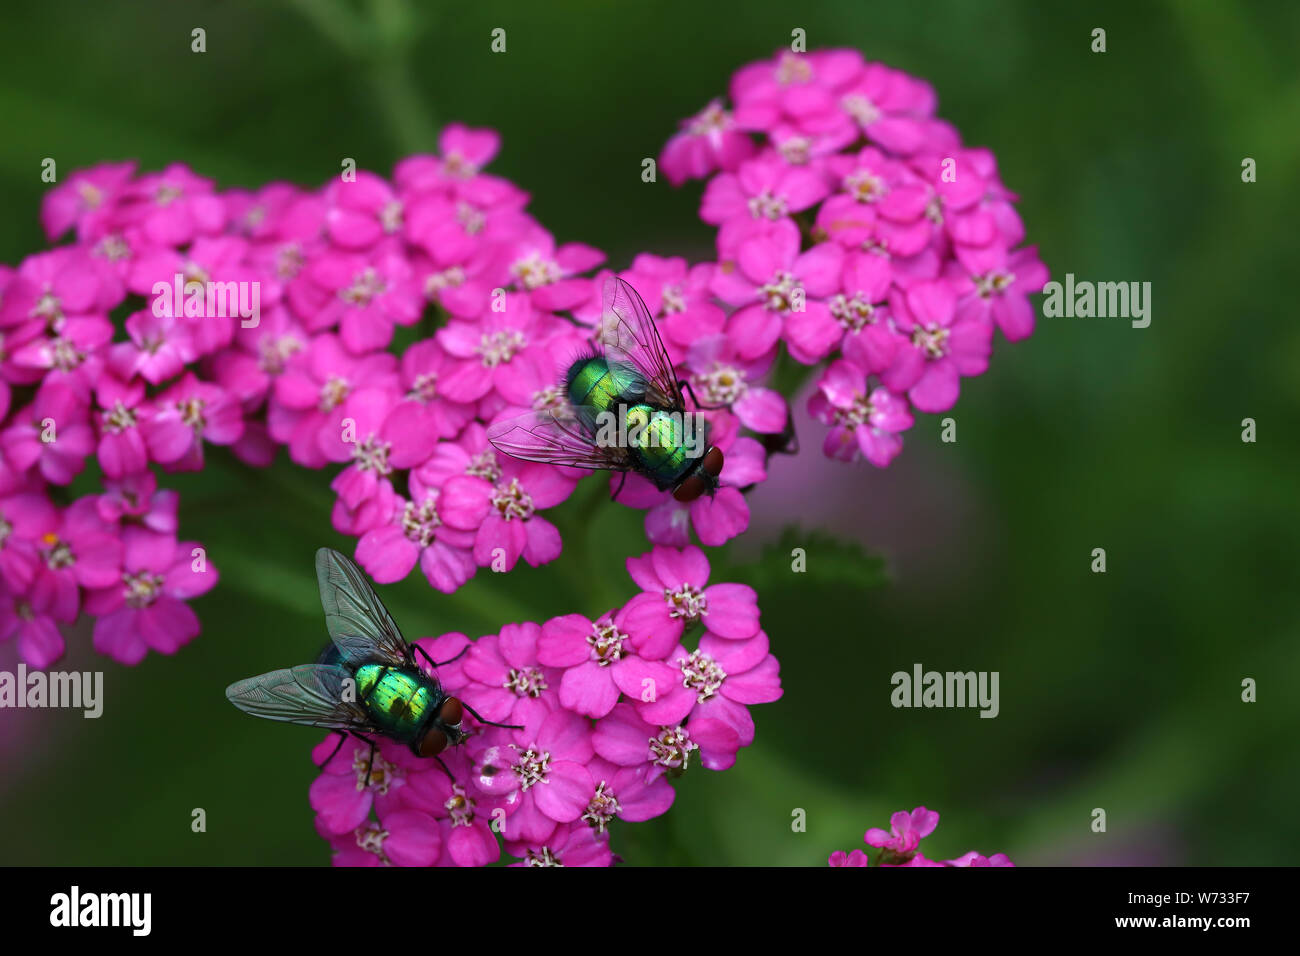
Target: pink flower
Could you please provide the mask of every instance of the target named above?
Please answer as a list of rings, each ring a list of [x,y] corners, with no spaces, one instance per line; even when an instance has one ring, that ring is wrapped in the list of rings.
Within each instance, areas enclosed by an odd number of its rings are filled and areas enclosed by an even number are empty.
[[[439,148],[444,157],[442,167],[443,174],[454,179],[469,179],[479,174],[480,170],[494,158],[500,147],[500,136],[496,131],[484,128],[476,129],[455,123],[445,126],[439,137]]]
[[[438,866],[485,866],[499,859],[500,849],[491,824],[507,812],[504,801],[483,794],[469,783],[471,767],[462,747],[450,753],[444,753],[443,759],[451,773],[451,778],[439,768],[409,772],[400,795],[403,805],[422,810],[436,819],[441,836],[442,851]],[[383,819],[385,826],[395,813],[390,811]]]
[[[193,542],[177,542],[171,534],[161,534],[142,527],[128,526],[122,529],[123,554],[120,581],[108,586],[89,590],[86,600],[86,611],[98,617],[94,630],[94,645],[97,650],[127,664],[137,664],[149,650],[171,655],[198,634],[200,627],[197,616],[186,602],[212,589],[218,582],[218,571],[207,562],[206,556],[195,556],[201,549]]]
[[[876,828],[869,828],[864,835],[864,841],[871,846],[888,850],[901,857],[915,853],[922,839],[934,832],[939,820],[939,814],[922,806],[910,812],[900,811],[893,814],[890,819],[891,828],[889,832]]]
[[[106,163],[84,170],[77,170],[48,192],[42,202],[40,218],[48,239],[53,240],[61,236],[72,226],[76,225],[78,238],[83,241],[96,237],[105,227],[104,221],[134,174],[136,163],[129,161],[121,163]]]
[[[831,854],[828,860],[828,865],[834,867],[860,867],[864,868],[868,866],[868,857],[864,851],[855,849],[846,853],[842,851],[836,851]]]
[[[786,218],[753,227],[738,241],[730,269],[725,265],[714,274],[713,290],[723,300],[742,307],[730,319],[731,334],[739,356],[750,359],[763,355],[776,344],[787,316],[804,310],[829,318],[829,307],[820,299],[834,293],[839,287],[843,253],[841,247],[833,243],[822,243],[801,254],[798,228]]]
[[[35,576],[40,562],[38,547],[44,535],[57,529],[59,521],[58,511],[43,493],[26,492],[0,498],[0,582],[8,592],[16,594],[25,592]]]
[[[912,426],[913,422],[906,400],[883,387],[868,390],[865,373],[854,362],[838,359],[828,367],[818,383],[818,391],[809,400],[809,413],[831,427],[824,442],[824,452],[829,457],[851,461],[860,454],[877,467],[886,467],[902,448],[902,439],[899,434]]]
[[[474,557],[479,566],[505,571],[510,571],[521,557],[533,567],[553,561],[561,552],[560,533],[553,524],[538,514],[539,510],[550,508],[568,499],[575,484],[552,466],[508,460],[502,463],[490,500],[491,510],[477,531],[473,551]]]
[[[866,64],[856,79],[840,91],[839,105],[845,116],[854,123],[875,143],[897,154],[910,155],[927,145],[936,134],[927,121],[933,114],[937,98],[929,84],[879,63]]]
[[[64,319],[58,332],[34,338],[16,351],[13,356],[13,367],[44,371],[44,385],[66,385],[74,390],[81,401],[87,399],[91,386],[103,367],[103,348],[112,333],[112,327],[106,320],[99,317]]]
[[[537,652],[539,661],[550,667],[566,668],[559,686],[559,703],[566,709],[595,718],[603,717],[613,709],[621,693],[638,700],[648,687],[667,688],[676,676],[673,669],[662,663],[643,659],[632,652],[630,636],[623,630],[623,612],[605,615],[595,622],[579,614],[571,614],[551,619],[543,626]]]
[[[160,173],[144,175],[126,189],[125,202],[118,210],[119,224],[139,228],[148,241],[157,245],[174,247],[184,245],[200,235],[214,235],[222,229],[227,218],[223,200],[212,193],[212,181],[197,176],[182,164],[173,164]]]
[[[381,824],[373,822],[364,823],[348,833],[330,835],[329,840],[335,851],[332,863],[336,866],[370,866],[385,865],[427,867],[437,863],[442,851],[442,833],[433,817],[419,810],[403,809],[389,812]]]
[[[243,432],[243,420],[238,403],[218,385],[201,381],[190,371],[177,383],[159,395],[153,404],[151,413],[141,424],[141,429],[149,449],[150,457],[171,470],[200,470],[203,464],[203,441],[219,445],[233,444]]]
[[[395,388],[397,383],[396,360],[389,352],[357,357],[346,351],[336,336],[325,334],[315,337],[307,349],[294,355],[283,372],[276,380],[267,418],[271,436],[289,447],[290,459],[307,467],[322,467],[328,459],[322,449],[324,442],[333,442],[341,436],[343,415],[340,407],[354,390],[367,387]]]
[[[394,325],[411,325],[418,320],[423,309],[423,294],[414,281],[412,268],[399,247],[386,242],[365,255],[330,251],[316,258],[305,270],[309,283],[289,285],[289,301],[309,331],[318,331],[338,326],[340,339],[349,351],[358,355],[386,347],[391,341]]]
[[[536,311],[526,296],[510,294],[501,298],[502,312],[491,311],[476,322],[455,320],[437,333],[437,341],[454,360],[450,367],[440,378],[442,393],[453,401],[465,403],[477,401],[495,391],[509,405],[526,405],[532,400],[531,387],[519,384],[520,366],[527,366],[536,371],[534,377],[554,377],[553,359],[546,349],[548,341],[563,329],[564,323],[550,314]]]
[[[444,593],[452,593],[473,576],[476,570],[471,549],[475,531],[489,510],[490,484],[482,479],[469,476],[456,476],[440,488],[426,488],[422,498],[412,501],[398,496],[389,522],[365,532],[357,546],[357,560],[379,583],[390,583],[405,578],[417,562],[431,585]]]
[[[509,865],[534,867],[557,866],[608,867],[614,863],[607,836],[595,832],[582,821],[560,825],[545,841],[506,841],[507,852],[521,860]]]
[[[349,737],[325,765],[308,790],[310,803],[316,814],[316,825],[319,832],[328,837],[351,832],[364,825],[373,807],[382,819],[392,812],[404,809],[401,792],[406,784],[407,775],[419,760],[405,747],[383,738],[378,738],[372,762],[370,745]],[[319,766],[338,745],[338,738],[332,734],[313,749],[312,760]]]
[[[674,186],[679,186],[688,178],[702,178],[717,169],[732,172],[755,151],[750,137],[737,129],[730,113],[723,108],[721,100],[715,99],[699,113],[681,123],[682,131],[672,137],[665,146],[658,163]]]
[[[83,497],[75,501],[63,512],[57,531],[48,531],[41,536],[38,547],[41,563],[37,568],[29,592],[33,609],[62,623],[75,621],[80,608],[80,588],[93,589],[110,586],[120,578],[123,544],[112,528],[99,517],[94,497]]]
[[[0,306],[0,326],[18,326],[33,320],[41,321],[49,333],[59,333],[67,320],[97,318],[103,323],[105,314],[122,302],[125,292],[120,280],[109,267],[80,247],[67,247],[32,256],[23,261],[5,289],[5,297]]]
[[[788,410],[785,400],[778,392],[754,383],[765,375],[771,364],[772,355],[749,361],[741,357],[733,340],[728,335],[715,335],[697,339],[687,355],[686,364],[690,372],[689,381],[699,402],[706,407],[727,406],[745,427],[760,433],[779,434],[786,428]]]
[[[157,315],[151,310],[143,310],[128,316],[124,324],[130,341],[111,345],[109,362],[112,372],[126,381],[138,374],[151,384],[158,385],[173,378],[198,356],[198,350],[190,335],[187,327],[179,318]]]
[[[45,669],[61,658],[64,652],[64,640],[53,617],[38,613],[27,598],[0,591],[0,642],[16,639],[18,653],[21,659],[35,668]]]
[[[432,452],[436,442],[436,436],[429,427],[427,409],[418,402],[402,399],[388,387],[367,387],[352,392],[343,403],[340,421],[342,427],[336,434],[323,429],[319,436],[321,451],[333,462],[352,462],[332,481],[332,486],[348,508],[354,509],[377,492],[378,484],[387,483],[394,470],[404,471],[424,462]]]
[[[98,434],[97,458],[104,473],[110,480],[145,471],[149,458],[145,438],[139,426],[139,417],[145,393],[144,383],[138,380],[126,385],[111,375],[103,375],[96,384],[96,398],[101,411],[97,414]]]
[[[770,654],[767,636],[761,630],[755,636],[741,640],[720,639],[706,632],[700,640],[698,649],[691,651],[680,645],[667,659],[675,673],[672,680],[656,683],[657,696],[649,701],[643,692],[635,705],[641,717],[649,723],[661,726],[681,725],[690,715],[692,727],[699,720],[716,720],[732,728],[737,734],[739,747],[748,746],[754,740],[754,724],[747,706],[776,701],[782,694],[777,659]]]
[[[516,808],[502,830],[508,841],[536,844],[544,843],[554,834],[558,825],[579,821],[593,797],[596,785],[586,765],[593,755],[590,726],[582,717],[569,711],[556,710],[545,717],[538,728],[513,732],[515,743],[494,743],[472,739],[468,745],[474,758],[476,786],[485,793],[497,795],[514,793]]]
[[[897,290],[891,297],[891,307],[897,327],[911,340],[900,347],[894,365],[881,376],[884,384],[894,392],[906,392],[913,405],[921,411],[938,413],[950,409],[958,397],[960,377],[979,375],[986,371],[991,350],[992,327],[990,323],[970,313],[959,316],[956,312],[956,296],[951,286],[942,280],[916,283],[904,293]]]
[[[719,225],[736,217],[777,220],[808,209],[826,196],[829,190],[822,176],[810,169],[791,166],[778,157],[766,156],[743,162],[736,174],[724,173],[713,178],[705,191],[699,217],[708,223]]]
[[[848,249],[859,248],[865,241],[889,234],[889,227],[879,225],[885,206],[885,201],[895,189],[912,184],[922,184],[921,177],[902,162],[887,156],[874,147],[867,146],[855,154],[831,156],[826,162],[827,175],[837,182],[841,191],[830,197],[817,211],[816,226]]]
[[[517,287],[529,296],[534,308],[545,311],[563,311],[583,302],[592,296],[592,280],[576,278],[577,274],[594,268],[604,261],[604,252],[576,242],[557,247],[552,236],[538,226],[513,242],[505,244],[500,254],[500,262]]]
[[[1008,341],[1018,341],[1032,334],[1035,321],[1035,310],[1028,300],[1028,294],[1041,291],[1048,279],[1048,271],[1038,258],[1036,247],[1030,247],[1010,253],[1000,244],[992,243],[984,247],[956,246],[958,262],[950,264],[947,277],[960,298],[957,307],[958,317],[986,324],[991,317]]]
[[[633,637],[632,644],[638,655],[651,660],[662,660],[678,645],[686,626],[703,622],[711,634],[729,640],[741,640],[755,636],[759,629],[757,597],[752,588],[741,584],[707,584],[710,571],[708,560],[698,547],[689,546],[681,550],[658,546],[643,555],[626,559],[629,573],[644,593],[637,595],[625,606],[623,619]]]
[[[987,857],[980,854],[975,851],[970,851],[955,859],[944,861],[944,865],[958,867],[1013,867],[1016,865],[1004,854],[1000,853]]]
[[[45,481],[58,485],[68,485],[84,468],[86,459],[94,449],[94,435],[87,420],[88,408],[69,386],[55,382],[43,385],[31,406],[15,412],[12,423],[3,433],[5,459],[12,468],[22,472],[34,467]]]
[[[893,278],[893,268],[889,259],[876,253],[852,252],[845,256],[841,292],[828,299],[826,310],[808,310],[788,316],[783,335],[792,356],[804,364],[814,364],[829,356],[837,349],[846,357],[868,371],[880,372],[890,367],[903,340],[889,322],[886,302]]]
[[[701,263],[688,267],[686,260],[680,257],[663,258],[642,252],[634,258],[632,268],[620,274],[642,297],[656,322],[658,330],[671,358],[680,363],[689,348],[698,338],[721,333],[727,315],[713,300],[710,286],[715,268],[711,263]],[[603,287],[606,273],[599,273],[594,284],[597,291],[589,303],[574,310],[574,317],[592,326],[599,322],[603,303],[599,292]]]
[[[783,50],[775,59],[752,64],[738,70],[731,80],[731,95],[736,104],[737,123],[745,129],[770,130],[785,121],[804,131],[823,131],[839,124],[836,93],[859,78],[863,67],[861,54],[855,50],[834,50],[800,53]]]
[[[560,671],[542,663],[539,657],[539,645],[543,631],[539,625],[528,622],[504,626],[499,636],[487,636],[476,641],[464,661],[463,670],[467,683],[466,690],[475,708],[486,720],[524,726],[524,733],[536,734],[547,717],[560,708],[558,697]]]
[[[400,368],[401,382],[407,398],[420,403],[428,410],[424,423],[435,438],[455,438],[473,415],[472,407],[447,400],[440,394],[439,379],[454,367],[454,362],[434,337],[417,342],[406,349],[402,356]]]
[[[596,789],[581,819],[598,834],[604,833],[614,819],[632,822],[640,822],[662,815],[670,808],[675,799],[675,792],[667,778],[662,775],[651,778],[646,767],[621,767],[598,756],[593,756],[587,767],[596,783]]]
[[[354,180],[333,180],[325,190],[324,198],[329,208],[326,217],[326,230],[331,241],[345,249],[356,250],[369,248],[385,236],[398,232],[402,227],[403,205],[387,182],[375,174],[362,170],[356,172]]]
[[[644,773],[648,784],[670,773],[678,775],[687,771],[695,754],[695,761],[710,769],[720,769],[732,766],[740,741],[738,733],[725,722],[710,718],[693,719],[688,726],[655,726],[642,719],[630,703],[620,703],[604,718],[597,723],[592,739],[594,750],[602,758],[621,767],[635,768]]]

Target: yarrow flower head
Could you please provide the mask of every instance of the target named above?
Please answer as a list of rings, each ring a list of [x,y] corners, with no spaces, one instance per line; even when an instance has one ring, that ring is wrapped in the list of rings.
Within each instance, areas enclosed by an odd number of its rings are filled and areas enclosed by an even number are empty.
[[[659,161],[675,184],[687,178],[705,179],[699,218],[718,229],[709,287],[719,300],[736,309],[727,322],[727,336],[740,359],[757,359],[781,343],[792,360],[807,365],[831,364],[811,402],[813,415],[832,429],[823,445],[827,456],[847,460],[862,456],[882,468],[899,453],[912,408],[933,414],[949,410],[958,398],[960,380],[986,372],[996,327],[1009,342],[1025,338],[1033,330],[1033,308],[1026,296],[1042,290],[1049,277],[1033,246],[1021,246],[1026,232],[990,150],[964,147],[959,132],[936,116],[937,98],[929,83],[879,63],[867,63],[856,50],[786,51],[738,70],[730,85],[730,103],[717,99],[668,143]],[[873,376],[877,385],[854,387],[863,375]],[[738,147],[737,130],[750,135],[748,147]]]
[[[935,832],[940,814],[924,807],[918,807],[910,811],[900,811],[891,815],[889,832],[878,828],[869,828],[862,837],[867,845],[878,850],[874,863],[870,863],[867,851],[856,849],[848,852],[836,851],[829,855],[828,864],[833,867],[866,867],[870,865],[882,867],[908,866],[913,867],[957,867],[984,866],[1009,867],[1014,865],[1006,855],[999,853],[987,858],[973,850],[955,859],[939,861],[928,859],[920,852],[921,841]]]
[[[369,746],[357,740],[340,746],[331,735],[312,754],[325,763],[309,794],[318,829],[334,850],[335,865],[484,865],[498,860],[503,850],[524,865],[612,865],[611,841],[622,825],[658,817],[675,802],[674,782],[695,767],[726,770],[755,736],[749,707],[781,697],[778,665],[761,630],[752,591],[739,585],[713,584],[698,589],[681,576],[705,585],[709,570],[700,555],[655,549],[664,579],[676,583],[677,620],[695,629],[706,620],[730,636],[680,634],[669,660],[652,657],[658,627],[637,610],[643,594],[595,620],[577,614],[511,625],[472,641],[458,632],[417,641],[433,660],[448,661],[437,672],[443,691],[465,703],[464,743],[443,753],[444,768],[382,738],[371,759]],[[688,652],[683,637],[698,649]]]
[[[284,183],[226,191],[181,163],[150,173],[124,162],[73,172],[47,194],[40,213],[49,240],[67,242],[0,269],[0,640],[14,640],[24,661],[47,668],[64,653],[64,628],[86,612],[96,650],[126,664],[177,651],[200,631],[192,601],[219,586],[203,544],[180,538],[186,515],[172,473],[204,469],[215,445],[250,467],[269,467],[283,447],[292,466],[330,471],[332,528],[354,539],[356,560],[379,583],[399,582],[418,568],[433,589],[451,594],[485,568],[499,574],[561,558],[564,522],[553,514],[584,478],[578,467],[513,459],[487,442],[487,428],[503,418],[564,406],[564,370],[605,335],[603,251],[553,234],[528,212],[528,193],[485,169],[501,147],[497,132],[449,124],[435,154],[405,157],[389,177],[361,169],[314,189]],[[718,231],[707,262],[640,253],[619,275],[641,293],[664,345],[658,384],[707,422],[707,446],[724,457],[708,493],[684,502],[638,473],[615,475],[619,503],[644,510],[650,550],[626,561],[637,592],[621,606],[508,625],[475,641],[460,633],[422,639],[446,691],[465,701],[464,740],[437,764],[391,742],[322,742],[309,800],[338,865],[488,865],[505,854],[523,865],[610,865],[621,823],[651,819],[672,805],[676,781],[694,768],[728,769],[755,737],[749,708],[781,697],[780,674],[752,587],[715,580],[703,550],[741,535],[751,523],[747,491],[766,480],[772,455],[798,451],[788,398],[807,369],[820,367],[809,408],[827,428],[826,454],[886,466],[899,452],[914,411],[945,412],[957,400],[961,381],[986,371],[996,328],[1010,341],[1033,331],[1031,296],[1048,280],[989,151],[965,147],[927,83],[844,50],[826,50],[750,63],[667,143],[660,164],[673,183],[706,177],[699,216]],[[924,865],[917,846],[938,818],[920,807],[882,836],[876,865]],[[1006,857],[966,854],[951,865],[1001,865]]]

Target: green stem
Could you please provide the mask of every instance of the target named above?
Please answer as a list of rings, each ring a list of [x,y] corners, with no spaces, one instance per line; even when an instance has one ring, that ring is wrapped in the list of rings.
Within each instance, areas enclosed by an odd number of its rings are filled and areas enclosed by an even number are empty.
[[[420,33],[428,25],[427,12],[415,15],[408,0],[368,0],[368,18],[341,0],[286,0],[294,8],[343,53],[364,71],[372,88],[377,109],[385,117],[393,142],[403,154],[433,150],[437,141],[436,118],[419,91],[411,69],[411,50]]]

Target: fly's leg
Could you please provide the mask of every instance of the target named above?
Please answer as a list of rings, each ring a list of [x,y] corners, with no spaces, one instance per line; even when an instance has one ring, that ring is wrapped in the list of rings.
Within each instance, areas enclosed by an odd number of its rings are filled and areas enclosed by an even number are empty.
[[[460,652],[448,660],[441,662],[435,662],[424,648],[417,643],[412,645],[416,651],[424,657],[433,668],[437,668],[454,662],[466,654],[472,645],[468,644]]]
[[[333,730],[330,732],[339,735],[339,742],[326,760],[319,764],[318,767],[323,768],[329,764],[337,754],[349,736],[347,732],[340,730]]]
[[[625,470],[621,475],[617,489],[615,491],[611,497],[611,501],[617,501],[618,498],[622,491],[627,478],[627,473]]]
[[[369,751],[365,779],[367,787],[371,780],[371,774],[373,767],[373,761],[376,748],[376,742],[355,731],[350,731],[351,735],[364,743],[369,744]]]
[[[479,722],[486,725],[511,729],[523,729],[523,725],[516,725],[504,724],[485,720],[465,702],[462,699],[460,702],[463,708],[467,711]]]
[[[453,784],[456,783],[456,779],[440,756],[434,754],[434,758]]]
[[[718,410],[728,407],[726,403],[711,405],[707,405],[700,402],[688,380],[681,380],[677,384],[683,388],[690,396],[697,408],[704,410]]]

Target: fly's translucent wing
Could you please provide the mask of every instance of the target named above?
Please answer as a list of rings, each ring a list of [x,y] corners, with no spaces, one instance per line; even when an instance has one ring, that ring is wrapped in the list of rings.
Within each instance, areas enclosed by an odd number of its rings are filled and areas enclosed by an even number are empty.
[[[499,422],[487,428],[487,438],[498,450],[512,457],[549,464],[591,469],[626,471],[631,468],[626,449],[616,441],[600,444],[599,412],[592,406],[567,406],[557,409],[544,409]]]
[[[332,549],[322,548],[316,552],[316,568],[321,599],[329,635],[339,651],[342,661],[353,666],[372,661],[401,666],[408,664],[411,658],[410,648],[393,619],[360,570],[350,559]]]
[[[372,733],[375,729],[362,704],[344,701],[344,680],[352,680],[352,673],[340,665],[309,664],[274,671],[234,683],[227,688],[226,695],[232,704],[244,712],[267,719],[338,730],[354,730]]]
[[[597,331],[597,341],[609,360],[631,364],[649,383],[647,398],[654,404],[671,409],[684,409],[684,402],[674,368],[657,330],[654,320],[644,302],[632,286],[620,278],[613,276],[606,281],[603,292],[603,309],[600,327]]]

